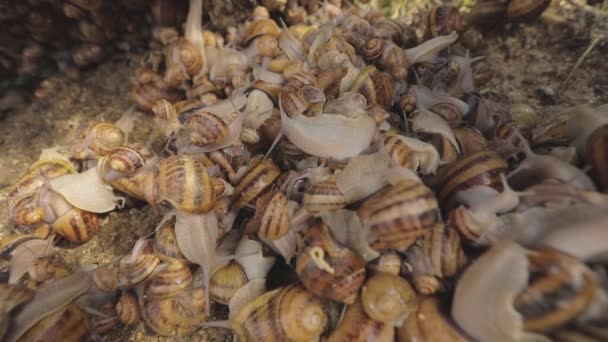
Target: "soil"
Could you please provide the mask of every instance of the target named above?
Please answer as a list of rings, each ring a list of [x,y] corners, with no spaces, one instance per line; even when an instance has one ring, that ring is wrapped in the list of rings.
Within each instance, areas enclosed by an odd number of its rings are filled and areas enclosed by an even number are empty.
[[[572,105],[588,103],[597,104],[608,102],[608,62],[605,57],[608,53],[608,19],[566,1],[551,7],[541,18],[527,24],[511,24],[501,30],[484,33],[484,47],[472,55],[484,55],[495,69],[497,75],[481,92],[506,106],[512,103],[523,103],[533,106],[542,116],[550,116]],[[32,98],[30,105],[5,113],[0,119],[0,199],[38,157],[42,149],[57,146],[66,146],[77,142],[84,128],[93,121],[115,121],[134,104],[130,99],[134,68],[141,55],[119,55],[88,72],[77,82],[63,75],[57,75],[49,79],[52,90],[45,100]],[[60,250],[60,257],[73,268],[86,265],[106,263],[129,252],[137,239],[152,232],[161,214],[146,207],[126,209],[106,215],[105,222],[96,237],[83,245],[71,245]],[[133,328],[125,329],[119,326],[101,337],[106,341],[128,340],[145,341],[173,340],[157,338],[142,322]],[[128,140],[145,143],[152,132],[151,115],[135,111],[139,118]],[[184,340],[227,341],[231,338],[229,330],[205,328]],[[0,201],[0,238],[10,234],[15,230],[8,220],[6,201]],[[587,56],[567,83],[563,83],[572,68],[595,37],[600,41]]]

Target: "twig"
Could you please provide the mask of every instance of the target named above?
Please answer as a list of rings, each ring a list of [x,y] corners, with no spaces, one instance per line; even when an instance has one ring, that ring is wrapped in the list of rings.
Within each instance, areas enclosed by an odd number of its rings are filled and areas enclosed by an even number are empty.
[[[559,88],[561,89],[559,90],[564,90],[570,79],[586,57],[588,55],[601,39],[599,38],[601,37],[595,37],[592,41],[591,43],[581,56],[578,59],[576,63],[566,78],[561,84]]]

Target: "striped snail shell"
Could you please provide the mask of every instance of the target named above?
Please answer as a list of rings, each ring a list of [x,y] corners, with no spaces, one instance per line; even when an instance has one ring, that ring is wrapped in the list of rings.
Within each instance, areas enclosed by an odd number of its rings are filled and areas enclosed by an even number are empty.
[[[268,189],[280,175],[280,170],[276,164],[270,160],[264,160],[252,166],[249,169],[245,175],[234,189],[233,201],[233,205],[237,210],[248,204],[254,203],[260,195]]]
[[[168,203],[173,207],[181,211],[189,213],[204,213],[210,211],[215,205],[215,198],[213,181],[204,165],[193,157],[188,155],[177,155],[160,160],[156,166],[154,172],[150,174],[151,181],[148,177],[144,182],[146,187],[144,191],[147,202],[154,206],[164,203]]]
[[[95,155],[105,155],[115,148],[124,145],[126,138],[126,134],[118,127],[110,123],[102,122],[100,123],[95,123],[89,126],[84,132],[82,136],[82,147],[90,149]],[[82,158],[85,156],[76,156]]]
[[[152,275],[159,263],[159,259],[153,254],[143,254],[136,256],[134,261],[131,261],[132,256],[123,257],[119,262],[117,273],[117,285],[122,288],[129,288],[133,287],[149,278]]]
[[[361,300],[357,300],[354,304],[348,305],[342,319],[336,328],[329,336],[327,342],[343,342],[352,341],[356,342],[377,341],[394,341],[395,329],[391,323],[386,323],[374,320],[367,315],[361,302]]]
[[[464,114],[455,104],[447,102],[443,102],[437,103],[429,107],[429,111],[437,114],[445,120],[452,129],[459,127],[461,124]]]
[[[368,66],[361,71],[353,83],[351,87],[350,91],[359,92],[365,96],[368,104],[376,104],[384,108],[388,108],[392,105],[394,96],[394,86],[393,79],[386,73],[380,72],[373,66]]]
[[[473,153],[464,157],[453,164],[441,177],[438,188],[437,197],[444,210],[448,210],[457,204],[454,197],[457,192],[468,189],[474,186],[483,185],[493,188],[498,191],[502,191],[502,184],[500,178],[500,173],[506,173],[508,166],[505,160],[500,157],[496,152],[486,150]]]
[[[291,118],[304,113],[308,108],[310,104],[305,98],[300,91],[294,91],[286,94],[281,95],[279,100],[284,111],[287,116]]]
[[[404,323],[397,329],[397,339],[399,342],[420,341],[466,342],[471,340],[461,333],[440,310],[440,304],[437,298],[429,296],[420,296],[418,302],[418,306],[416,311],[408,316]]]
[[[197,330],[207,317],[205,306],[205,292],[203,288],[195,288],[180,293],[175,296],[162,299],[140,298],[142,310],[142,317],[149,327],[158,334],[164,336],[185,336],[190,334]]]
[[[384,149],[391,161],[408,169],[413,170],[416,168],[415,161],[410,155],[415,152],[411,150],[404,141],[397,136],[393,135],[389,135],[384,140]]]
[[[120,297],[116,304],[115,308],[118,318],[120,322],[126,325],[130,325],[136,323],[140,318],[139,305],[136,296],[128,292],[124,292]]]
[[[318,339],[326,328],[328,321],[328,317],[322,300],[309,292],[298,283],[287,287],[277,289],[266,293],[256,298],[245,305],[231,318],[231,324],[237,337],[243,341],[255,341],[259,340],[270,341],[310,341]]]
[[[491,26],[504,24],[505,20],[508,1],[504,0],[479,0],[472,9],[468,18],[471,23],[480,26]]]
[[[98,214],[86,211],[73,207],[65,213],[57,218],[52,224],[53,231],[69,241],[74,242],[85,242],[91,239],[97,232],[100,226],[100,220]]]
[[[178,134],[182,138],[187,141],[183,142],[178,142],[178,144],[190,144],[201,147],[206,145],[223,139],[228,133],[228,124],[221,118],[213,113],[205,112],[199,112],[193,114],[187,118]]]
[[[368,279],[362,287],[361,300],[364,310],[369,317],[377,321],[389,323],[399,323],[412,312],[416,309],[416,293],[407,281],[397,275],[381,272]]]
[[[430,189],[420,182],[412,180],[404,180],[394,185],[385,187],[364,202],[358,210],[358,215],[365,229],[369,229],[373,237],[372,248],[378,251],[383,251],[388,249],[405,250],[410,246],[421,236],[427,232],[436,224],[439,212],[438,203]]]
[[[211,277],[209,290],[210,292],[210,297],[216,302],[227,305],[234,294],[248,282],[247,276],[241,265],[235,261],[231,261],[231,262],[215,270]]]
[[[438,224],[428,233],[422,237],[420,243],[412,247],[407,253],[407,259],[412,268],[413,278],[413,284],[417,291],[422,294],[428,295],[437,291],[440,285],[438,280],[429,278],[441,278],[450,277],[454,275],[463,268],[467,260],[461,245],[460,237],[454,228],[440,224]]]
[[[343,208],[347,205],[347,200],[338,187],[336,183],[336,179],[333,175],[327,178],[327,179],[311,184],[304,194],[302,203],[309,213],[314,215],[326,211],[331,211]]]
[[[258,198],[256,202],[256,209],[255,216],[250,223],[256,227],[251,230],[257,231],[257,235],[262,239],[269,240],[275,240],[281,237],[287,233],[289,229],[289,222],[290,216],[287,197],[280,191],[274,190]]]
[[[107,167],[111,170],[119,173],[130,174],[134,173],[140,170],[145,164],[145,160],[143,156],[140,152],[133,148],[124,146],[123,146],[112,149],[107,157]]]
[[[263,35],[268,35],[273,37],[278,38],[281,30],[273,19],[262,19],[261,20],[257,20],[250,24],[247,28],[244,35],[244,44],[248,45],[253,39]]]
[[[185,39],[178,39],[178,40],[169,45],[165,54],[166,58],[166,64],[169,68],[174,65],[178,66],[182,70],[186,72],[189,77],[195,76],[199,72],[203,65],[202,57],[198,49]],[[172,84],[174,85],[180,85],[179,84]]]
[[[384,39],[377,37],[373,37],[375,38],[368,39],[363,46],[361,51],[362,55],[366,61],[371,62],[376,60],[381,57],[384,51]]]
[[[186,290],[191,285],[193,276],[191,271],[185,263],[176,261],[170,263],[155,273],[150,280],[146,287],[145,294],[148,298],[155,299],[162,299],[174,296]]]
[[[177,242],[175,232],[175,227],[176,217],[173,215],[167,219],[162,221],[157,228],[156,231],[153,244],[153,248],[156,255],[159,259],[166,262],[179,261],[185,262],[187,261],[184,255],[182,254]]]
[[[286,81],[289,87],[293,89],[300,89],[305,86],[316,86],[317,81],[315,76],[309,72],[301,71],[302,72],[297,72],[293,74],[286,77]]]
[[[593,271],[580,261],[573,257],[552,249],[538,249],[528,254],[531,275],[529,285],[517,295],[514,301],[514,307],[523,317],[525,330],[539,332],[547,332],[561,326],[574,319],[586,309],[593,299],[598,285]]]
[[[461,127],[457,128],[451,128],[457,141],[463,156],[476,152],[488,149],[488,142],[480,131],[475,128],[471,127]]]
[[[343,303],[351,304],[356,300],[358,291],[365,279],[365,261],[358,255],[335,241],[324,223],[320,223],[303,232],[301,244],[298,251],[296,262],[296,272],[303,285],[310,291],[319,296]]]
[[[64,308],[54,312],[40,320],[21,337],[19,341],[79,341],[85,338],[89,332],[89,321],[83,309],[77,304],[70,304]]]
[[[31,193],[43,185],[47,183],[48,180],[67,174],[76,173],[75,169],[71,164],[66,161],[58,159],[51,160],[44,160],[38,161],[31,165],[26,173],[20,177],[15,186],[11,189],[7,195],[7,198],[11,198],[19,194]]]
[[[460,34],[466,29],[466,19],[461,15],[456,7],[445,5],[440,6],[434,6],[429,12],[427,16],[427,35],[431,37],[436,37],[442,35],[447,35],[454,31]]]
[[[31,233],[19,234],[15,234],[9,235],[0,239],[0,257],[7,259],[9,258],[14,249],[24,242],[34,239],[46,239],[49,235],[51,231],[50,227],[47,225],[42,225],[33,232]]]
[[[9,210],[9,217],[16,225],[31,226],[35,226],[43,222],[45,218],[45,210],[40,204],[40,194],[36,192],[20,195],[10,201]]]

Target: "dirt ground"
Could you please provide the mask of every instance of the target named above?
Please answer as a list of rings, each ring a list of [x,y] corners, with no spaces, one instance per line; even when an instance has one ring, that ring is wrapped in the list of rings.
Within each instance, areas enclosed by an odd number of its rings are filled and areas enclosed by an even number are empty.
[[[495,68],[496,76],[481,92],[507,106],[511,103],[527,103],[544,115],[554,114],[571,105],[587,103],[599,104],[608,102],[608,21],[605,16],[594,14],[567,1],[549,9],[542,18],[525,25],[509,25],[503,30],[486,33],[483,48],[473,55],[484,55]],[[0,117],[0,200],[44,148],[67,145],[77,142],[82,131],[92,121],[115,121],[134,104],[130,99],[134,66],[142,55],[114,57],[94,70],[84,74],[80,81],[71,81],[59,74],[51,79],[53,90],[47,101],[35,100],[28,106],[6,113]],[[159,218],[159,214],[148,208],[142,209],[128,209],[108,214],[99,234],[86,244],[70,246],[59,253],[69,265],[83,265],[107,262],[129,252],[136,239],[151,232]],[[128,340],[157,341],[153,333],[140,323],[133,329],[116,329],[102,337],[105,341]],[[144,142],[151,132],[151,116],[138,112],[139,119],[129,140]],[[230,332],[221,329],[201,329],[198,333],[184,340],[230,341]],[[6,201],[0,201],[0,237],[10,234],[13,228],[8,221]],[[578,59],[595,38],[600,40],[567,83],[563,83]]]

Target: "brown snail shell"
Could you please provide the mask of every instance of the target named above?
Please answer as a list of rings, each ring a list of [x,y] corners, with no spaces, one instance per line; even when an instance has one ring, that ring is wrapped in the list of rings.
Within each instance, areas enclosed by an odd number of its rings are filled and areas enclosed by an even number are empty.
[[[544,10],[550,5],[551,1],[549,0],[510,0],[506,10],[506,14],[509,21],[516,22],[526,21],[534,19],[541,15]]]
[[[46,340],[59,341],[80,341],[89,333],[89,323],[86,315],[83,309],[77,304],[70,304],[70,305],[47,316],[38,322],[23,335],[19,340],[26,341],[42,341]]]
[[[159,259],[166,262],[179,261],[186,262],[186,257],[182,254],[177,242],[175,232],[175,227],[176,217],[172,215],[172,217],[160,223],[160,227],[158,227],[154,237],[153,248],[156,255]]]
[[[310,104],[309,103],[300,92],[291,92],[280,96],[280,102],[285,114],[291,118],[304,113],[308,108]]]
[[[376,104],[384,108],[388,108],[393,104],[394,90],[394,84],[392,78],[386,73],[378,72],[374,66],[368,66],[362,70],[353,83],[351,87],[351,91],[359,92],[365,96],[368,104]]]
[[[275,190],[268,193],[259,198],[256,202],[256,212],[255,216],[252,220],[252,224],[257,226],[255,229],[259,238],[266,240],[275,240],[281,237],[287,233],[289,229],[289,222],[290,216],[287,197],[280,191]]]
[[[309,72],[301,71],[302,72],[297,72],[290,75],[286,79],[287,85],[292,89],[300,89],[305,86],[317,86],[317,79],[314,75]]]
[[[539,332],[547,332],[565,324],[576,317],[585,310],[593,299],[597,286],[593,272],[583,263],[575,258],[552,249],[539,249],[528,254],[531,275],[529,285],[517,295],[514,301],[514,308],[523,316],[525,330]]]
[[[594,130],[587,140],[586,149],[586,158],[592,167],[592,171],[595,177],[595,181],[600,189],[605,192],[608,191],[608,125],[604,125]]]
[[[253,39],[263,35],[267,35],[278,39],[280,33],[280,29],[273,19],[262,19],[256,21],[252,23],[248,26],[244,36],[244,44],[248,45]]]
[[[183,124],[181,129],[178,134],[184,138],[190,144],[201,147],[220,140],[226,136],[228,132],[228,124],[222,119],[213,113],[205,112],[191,114]]]
[[[85,146],[97,155],[105,155],[111,152],[112,149],[124,145],[126,137],[125,133],[119,128],[113,124],[104,122],[91,124],[83,133],[82,138],[85,143]]]
[[[40,195],[36,192],[25,194],[18,197],[10,201],[10,211],[9,216],[13,222],[17,225],[30,226],[34,226],[43,222],[45,217],[45,210],[40,205]]]
[[[352,304],[356,300],[358,291],[365,279],[365,261],[358,255],[335,241],[325,224],[320,223],[303,232],[301,244],[296,258],[296,272],[303,285],[310,291],[319,296],[343,303]]]
[[[378,258],[367,265],[372,274],[382,273],[386,273],[394,275],[400,275],[401,272],[404,265],[401,255],[393,251],[388,251],[384,253]]]
[[[412,180],[404,180],[392,186],[384,188],[365,201],[358,210],[358,215],[364,227],[369,229],[374,239],[370,246],[379,252],[391,248],[403,251],[413,244],[418,238],[430,230],[437,221],[439,211],[437,201],[430,189],[420,182]]]
[[[183,292],[191,285],[193,276],[191,271],[185,263],[177,261],[174,261],[155,273],[146,287],[145,293],[148,298],[155,299],[162,299],[175,296],[176,295]]]
[[[46,239],[49,235],[51,231],[50,227],[47,225],[42,225],[33,232],[24,234],[13,234],[0,239],[0,257],[8,259],[10,255],[14,250],[17,247],[22,243],[34,239]]]
[[[432,105],[429,109],[430,111],[435,113],[442,117],[449,124],[450,128],[456,128],[460,126],[462,121],[463,115],[466,113],[462,113],[459,108],[455,105],[451,103],[443,102],[445,103],[439,103]]]
[[[438,298],[427,296],[420,296],[416,312],[409,315],[404,323],[397,330],[398,342],[423,341],[467,342],[471,340],[466,337],[456,328],[450,322],[440,310],[440,304]]]
[[[477,152],[464,157],[453,164],[441,178],[437,194],[438,199],[444,210],[448,210],[456,205],[454,195],[459,191],[467,189],[477,185],[483,185],[491,187],[498,191],[502,191],[502,184],[500,178],[500,173],[506,173],[508,166],[505,160],[503,159],[495,152],[486,150]]]
[[[313,215],[325,211],[330,211],[340,209],[346,206],[347,202],[347,199],[337,186],[335,177],[329,177],[328,179],[311,184],[304,194],[302,203],[309,213]]]
[[[161,299],[155,299],[147,298],[143,299],[142,317],[149,327],[158,334],[164,336],[185,336],[190,334],[199,328],[206,318],[205,301],[205,293],[203,288],[196,288],[178,294],[172,297]]]
[[[262,340],[269,341],[309,341],[318,339],[325,329],[328,322],[328,317],[321,299],[310,293],[299,284],[295,284],[268,292],[247,303],[241,310],[232,317],[231,324],[237,337],[244,341]]]
[[[416,294],[413,289],[407,281],[397,275],[381,272],[368,279],[362,287],[361,296],[361,300],[364,310],[369,317],[377,321],[390,323],[402,321],[408,315],[416,309]]]
[[[71,164],[66,161],[57,159],[45,160],[38,161],[30,166],[27,172],[22,176],[19,179],[15,185],[7,195],[7,198],[11,198],[19,194],[31,193],[43,185],[49,180],[66,174],[76,173],[75,169]]]
[[[134,148],[121,146],[113,149],[107,157],[107,167],[116,172],[125,173],[132,173],[136,172],[142,168],[145,163],[145,159],[141,153]]]
[[[508,2],[507,0],[479,0],[475,5],[470,12],[468,19],[472,24],[480,26],[492,26],[504,24]]]
[[[381,57],[384,50],[384,39],[378,37],[374,37],[366,41],[361,51],[362,55],[366,61],[371,62],[376,60]]]
[[[233,205],[237,210],[250,203],[254,203],[257,198],[272,185],[279,176],[281,172],[277,165],[270,160],[264,160],[251,167],[245,176],[241,180],[235,188],[233,198]]]
[[[423,236],[419,244],[411,248],[407,253],[408,262],[411,266],[414,280],[413,284],[418,292],[422,294],[428,295],[436,292],[441,285],[437,279],[430,279],[435,278],[439,279],[453,276],[463,268],[467,261],[467,259],[462,248],[460,237],[456,230],[442,224],[438,224],[431,231]]]
[[[480,131],[475,128],[471,127],[461,127],[457,128],[451,128],[458,143],[463,156],[476,152],[488,149],[488,142]]]
[[[169,45],[165,54],[166,58],[166,64],[169,68],[173,65],[179,65],[180,70],[184,70],[187,74],[187,76],[192,77],[199,73],[203,65],[202,57],[199,51],[186,39],[178,39],[178,40]]]
[[[427,17],[427,35],[431,37],[436,37],[442,35],[447,35],[454,31],[460,34],[466,29],[466,19],[461,15],[456,7],[445,5],[435,6],[429,11]]]
[[[214,272],[210,280],[210,297],[216,302],[227,305],[229,301],[236,292],[248,282],[246,274],[240,264],[235,261],[231,261],[231,262],[221,267]]]
[[[188,155],[177,155],[160,160],[156,166],[154,172],[149,175],[153,180],[144,180],[147,187],[145,190],[146,199],[151,205],[155,206],[163,203],[167,203],[178,210],[189,213],[204,213],[210,211],[215,206],[215,197],[213,181],[204,165],[199,161]]]
[[[134,261],[129,260],[132,256],[123,257],[119,262],[117,276],[117,286],[124,288],[130,288],[139,284],[150,277],[152,275],[159,263],[159,259],[153,254],[142,254],[137,256]]]
[[[99,311],[101,313],[105,316],[96,315],[92,315],[90,324],[92,329],[95,333],[101,334],[108,331],[114,327],[118,321],[118,319],[114,305],[111,301],[106,301],[108,302],[103,303]]]
[[[394,341],[395,330],[392,324],[377,321],[369,317],[365,312],[361,300],[357,300],[355,303],[347,306],[344,316],[334,331],[329,336],[327,342],[348,342],[353,341],[357,342],[374,341]]]
[[[127,292],[122,294],[116,304],[115,308],[118,318],[120,322],[126,325],[130,325],[135,323],[139,321],[140,317],[139,307],[138,302],[136,296]]]
[[[100,226],[100,220],[98,214],[86,211],[76,208],[72,208],[53,222],[52,227],[54,232],[66,239],[72,242],[85,242],[91,239],[97,232]]]

